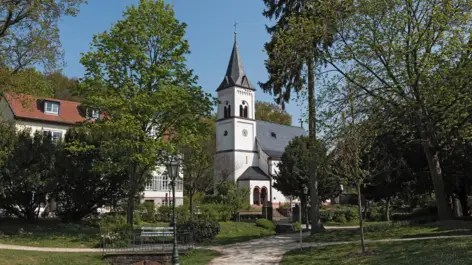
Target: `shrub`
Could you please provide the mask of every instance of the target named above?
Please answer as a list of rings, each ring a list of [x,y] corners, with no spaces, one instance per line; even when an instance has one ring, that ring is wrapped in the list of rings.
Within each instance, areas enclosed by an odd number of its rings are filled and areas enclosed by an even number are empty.
[[[183,223],[188,221],[190,217],[190,213],[188,208],[183,205],[175,207],[175,211],[176,215],[177,223]],[[171,213],[171,217],[172,219],[172,215]],[[172,212],[172,209],[171,210]]]
[[[322,222],[328,222],[333,221],[334,211],[328,210],[321,210],[320,213],[320,218]]]
[[[165,222],[170,222],[171,215],[171,211],[170,207],[166,205],[163,205],[157,208],[156,221]]]
[[[102,243],[106,244],[107,247],[127,247],[131,242],[132,235],[133,229],[132,225],[128,225],[126,221],[126,216],[121,214],[108,214],[103,217],[99,222],[100,232]]]
[[[276,227],[274,223],[273,222],[263,218],[261,219],[257,219],[256,223],[256,227],[257,226],[270,230],[275,230]]]
[[[220,226],[218,222],[210,220],[197,220],[193,221],[188,221],[177,225],[177,230],[180,232],[190,232],[193,234],[193,238],[196,243],[208,242],[214,239],[220,231]]]
[[[355,220],[359,219],[358,210],[358,209],[354,207],[351,207],[343,209],[344,214],[347,221],[350,222],[354,220]]]
[[[141,207],[139,207],[141,211],[141,219],[145,222],[147,222],[152,223],[156,221],[156,208],[154,202],[144,202]]]
[[[212,203],[210,204],[204,204],[200,205],[199,209],[200,211],[199,218],[204,220],[223,221],[223,222],[231,220],[232,216],[231,209],[225,205],[223,204],[216,203]]]
[[[378,207],[371,207],[370,212],[369,216],[368,214],[369,220],[370,221],[383,221],[384,219],[383,209],[381,209]]]
[[[296,223],[292,224],[292,231],[296,232],[300,231],[301,227],[301,226],[299,222],[294,222]]]
[[[347,219],[344,212],[340,211],[335,211],[333,217],[333,221],[340,223],[346,223],[347,221]]]

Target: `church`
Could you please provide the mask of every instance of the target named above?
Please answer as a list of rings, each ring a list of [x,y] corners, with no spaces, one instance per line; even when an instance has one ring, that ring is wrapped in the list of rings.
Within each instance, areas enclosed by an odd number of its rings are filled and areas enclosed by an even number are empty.
[[[216,91],[219,102],[217,110],[216,135],[215,184],[223,180],[233,181],[240,187],[247,187],[249,191],[249,201],[254,208],[264,205],[268,206],[271,204],[275,207],[282,203],[287,203],[291,200],[285,197],[282,193],[274,188],[272,175],[276,174],[280,160],[285,148],[294,137],[303,136],[307,133],[303,128],[278,124],[255,119],[256,88],[249,80],[244,70],[235,35],[234,44],[225,76]]]

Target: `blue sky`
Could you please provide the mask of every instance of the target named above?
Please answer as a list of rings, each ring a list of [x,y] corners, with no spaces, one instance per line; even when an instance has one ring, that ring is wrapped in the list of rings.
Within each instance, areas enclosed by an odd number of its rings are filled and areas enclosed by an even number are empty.
[[[206,91],[216,96],[215,91],[224,76],[233,44],[234,23],[237,21],[238,43],[245,70],[250,81],[257,86],[256,99],[264,101],[273,101],[273,97],[259,89],[257,82],[267,80],[268,76],[263,62],[267,57],[263,49],[264,43],[269,40],[269,36],[266,32],[265,27],[270,21],[261,15],[265,5],[262,0],[166,0],[166,2],[174,5],[176,16],[181,22],[187,23],[187,37],[192,51],[188,58],[188,67],[194,70],[195,74],[199,76],[199,84]],[[79,15],[75,17],[67,17],[60,23],[61,39],[65,54],[66,66],[63,73],[70,77],[81,77],[85,70],[79,62],[82,52],[87,52],[90,48],[90,44],[93,34],[105,31],[118,20],[122,19],[122,13],[128,5],[138,4],[138,0],[89,0],[89,4],[82,6]],[[293,124],[299,126],[300,108],[295,101],[288,105],[287,110],[293,117]]]

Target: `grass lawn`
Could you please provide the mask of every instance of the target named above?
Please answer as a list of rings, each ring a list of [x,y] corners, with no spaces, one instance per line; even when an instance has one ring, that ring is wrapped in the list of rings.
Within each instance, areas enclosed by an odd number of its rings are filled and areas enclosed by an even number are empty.
[[[360,244],[354,244],[309,248],[301,250],[297,249],[286,253],[283,258],[282,265],[330,265],[334,264],[339,265],[347,264],[366,265],[460,265],[471,264],[472,256],[472,240],[468,239],[433,239],[429,240],[401,242],[367,244],[368,251],[378,252],[374,255],[360,256]]]
[[[10,220],[0,220],[0,243],[6,244],[41,247],[56,247],[93,248],[98,247],[101,241],[99,233],[99,228],[77,224],[62,224],[57,220],[40,220],[35,224],[30,224],[14,219]],[[235,222],[220,222],[220,232],[211,244],[214,245],[223,245],[245,241],[275,234],[276,232],[255,226],[255,223]],[[168,223],[145,223],[140,226],[168,226]]]
[[[77,265],[106,265],[110,263],[102,259],[101,254],[93,253],[59,253],[41,252],[27,251],[5,250],[0,250],[0,264],[5,265],[54,265],[58,264]],[[183,265],[205,265],[214,258],[221,254],[212,250],[202,250],[195,250],[185,255],[180,257],[180,263]]]
[[[15,219],[9,220],[0,220],[0,243],[18,245],[42,247],[74,247],[78,248],[97,247],[100,241],[99,230],[98,228],[90,226],[75,224],[62,224],[57,220],[40,220],[35,224],[26,223]]]
[[[220,233],[216,236],[215,240],[210,243],[212,245],[225,245],[245,241],[275,234],[275,231],[270,230],[259,227],[254,223],[236,222],[220,222]]]
[[[364,231],[365,238],[372,240],[378,239],[397,238],[427,237],[436,236],[461,235],[472,234],[472,229],[460,229],[443,226],[437,224],[417,225],[407,225],[400,223],[389,223],[385,222],[383,223],[368,224]],[[349,230],[328,230],[324,232],[316,234],[305,239],[306,241],[317,242],[326,242],[349,241],[356,241],[360,240],[359,229],[351,229]]]

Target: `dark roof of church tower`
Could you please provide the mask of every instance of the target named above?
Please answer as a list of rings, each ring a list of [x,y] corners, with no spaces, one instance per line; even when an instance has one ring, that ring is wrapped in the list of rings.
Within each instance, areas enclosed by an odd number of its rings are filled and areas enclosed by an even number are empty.
[[[248,79],[244,71],[243,64],[240,56],[237,42],[236,37],[231,55],[226,74],[223,80],[216,91],[219,91],[229,87],[236,86],[253,90],[255,90],[255,88]]]

